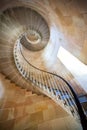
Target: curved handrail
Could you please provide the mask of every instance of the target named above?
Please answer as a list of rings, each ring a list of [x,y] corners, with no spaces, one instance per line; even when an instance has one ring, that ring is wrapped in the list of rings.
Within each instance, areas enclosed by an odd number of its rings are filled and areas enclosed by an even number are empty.
[[[34,66],[30,63],[28,62],[24,55],[23,54],[22,50],[21,49],[21,43],[19,43],[19,48],[21,55],[28,65],[29,63],[29,66],[30,66],[37,70],[45,73],[50,74],[59,78],[63,81],[65,82],[63,83],[67,83],[66,84],[69,88],[73,95],[74,99],[75,102],[78,110],[78,113],[80,117],[81,122],[83,129],[84,130],[86,130],[87,128],[87,124],[86,115],[85,115],[82,107],[79,100],[75,91],[69,83],[62,77],[56,74],[49,72],[48,72],[44,70],[42,70]]]

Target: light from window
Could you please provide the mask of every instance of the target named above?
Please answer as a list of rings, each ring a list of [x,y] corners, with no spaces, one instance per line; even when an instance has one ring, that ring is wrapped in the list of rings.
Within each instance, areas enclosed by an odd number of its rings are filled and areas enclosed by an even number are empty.
[[[59,49],[57,56],[60,60],[65,66],[72,74],[77,80],[86,91],[87,91],[87,66],[84,64],[69,52],[66,50],[61,46]]]

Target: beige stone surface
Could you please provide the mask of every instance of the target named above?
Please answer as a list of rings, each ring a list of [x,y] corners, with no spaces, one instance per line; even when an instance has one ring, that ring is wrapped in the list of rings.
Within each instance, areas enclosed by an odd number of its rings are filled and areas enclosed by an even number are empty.
[[[78,130],[79,127],[80,129],[80,123],[78,127],[78,123],[75,123],[76,122],[73,118],[69,116],[70,115],[58,105],[55,104],[52,100],[47,97],[44,97],[40,95],[32,94],[32,92],[27,92],[19,87],[16,86],[8,80],[2,75],[0,75],[0,88],[4,89],[4,91],[2,97],[0,97],[0,130],[37,130],[56,130],[57,128],[61,130],[65,129],[67,130],[67,126],[68,126],[68,130],[72,130],[70,129],[73,128],[72,121],[69,127],[68,124],[68,118],[74,122],[76,125],[76,129],[74,130]]]
[[[10,7],[19,6],[23,6],[30,7],[34,9],[38,12],[46,19],[48,24],[51,31],[50,39],[47,48],[43,51],[38,52],[34,53],[30,52],[29,55],[25,51],[25,55],[30,58],[29,59],[31,63],[38,67],[49,71],[53,71],[63,76],[67,81],[73,85],[75,90],[76,90],[77,94],[82,94],[86,93],[84,91],[76,81],[72,75],[70,73],[64,66],[64,65],[60,63],[57,58],[57,53],[60,46],[62,46],[67,50],[70,52],[84,63],[87,64],[87,1],[85,0],[84,1],[80,0],[42,0],[29,0],[31,1],[25,0],[14,0],[16,1],[8,0],[2,0],[4,1],[0,1],[0,10],[4,10]],[[34,94],[30,91],[26,93],[26,90],[20,88],[12,83],[7,79],[1,75],[0,76],[0,130],[59,130],[80,130],[81,128],[79,124],[71,117],[58,105],[58,106],[52,101],[49,98]],[[25,23],[26,16],[25,18],[21,12],[22,20],[21,19],[19,14],[19,24],[15,23],[14,27],[13,29],[13,25],[12,21],[9,22],[5,21],[6,26],[5,27],[3,23],[2,29],[3,28],[0,32],[0,71],[1,71],[5,74],[7,74],[7,77],[13,81],[15,81],[23,88],[27,87],[26,88],[33,91],[33,88],[31,84],[29,84],[18,74],[16,68],[15,70],[13,59],[12,61],[13,56],[12,49],[13,45],[10,43],[14,43],[17,38],[17,37],[20,33],[19,25]],[[3,54],[2,52],[2,48],[4,49]],[[15,29],[16,27],[16,33],[14,33]],[[5,45],[5,47],[2,46]]]

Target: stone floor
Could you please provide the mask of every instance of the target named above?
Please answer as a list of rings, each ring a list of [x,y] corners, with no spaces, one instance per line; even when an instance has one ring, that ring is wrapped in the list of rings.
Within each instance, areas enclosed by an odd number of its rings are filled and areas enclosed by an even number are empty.
[[[70,117],[70,115],[62,109],[59,105],[55,104],[52,100],[47,97],[43,97],[42,95],[31,94],[33,93],[29,91],[28,92],[23,89],[19,88],[21,87],[16,86],[8,80],[6,79],[1,75],[0,76],[0,89],[1,93],[0,100],[0,130],[81,130],[80,124],[77,123],[74,119],[75,118]]]

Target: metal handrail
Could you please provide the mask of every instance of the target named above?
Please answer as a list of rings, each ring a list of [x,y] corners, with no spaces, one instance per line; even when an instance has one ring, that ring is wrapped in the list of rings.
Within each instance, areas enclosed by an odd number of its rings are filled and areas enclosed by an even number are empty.
[[[49,72],[48,72],[44,70],[42,70],[36,67],[30,63],[29,64],[29,60],[28,62],[27,60],[23,54],[21,47],[22,46],[20,42],[19,44],[19,48],[21,55],[26,63],[30,66],[39,71],[42,73],[43,72],[47,74],[49,74],[57,77],[61,79],[69,88],[74,98],[74,100],[78,109],[78,112],[80,119],[83,129],[83,130],[87,130],[87,121],[86,116],[84,112],[80,102],[75,91],[71,85],[62,77],[56,74]]]

